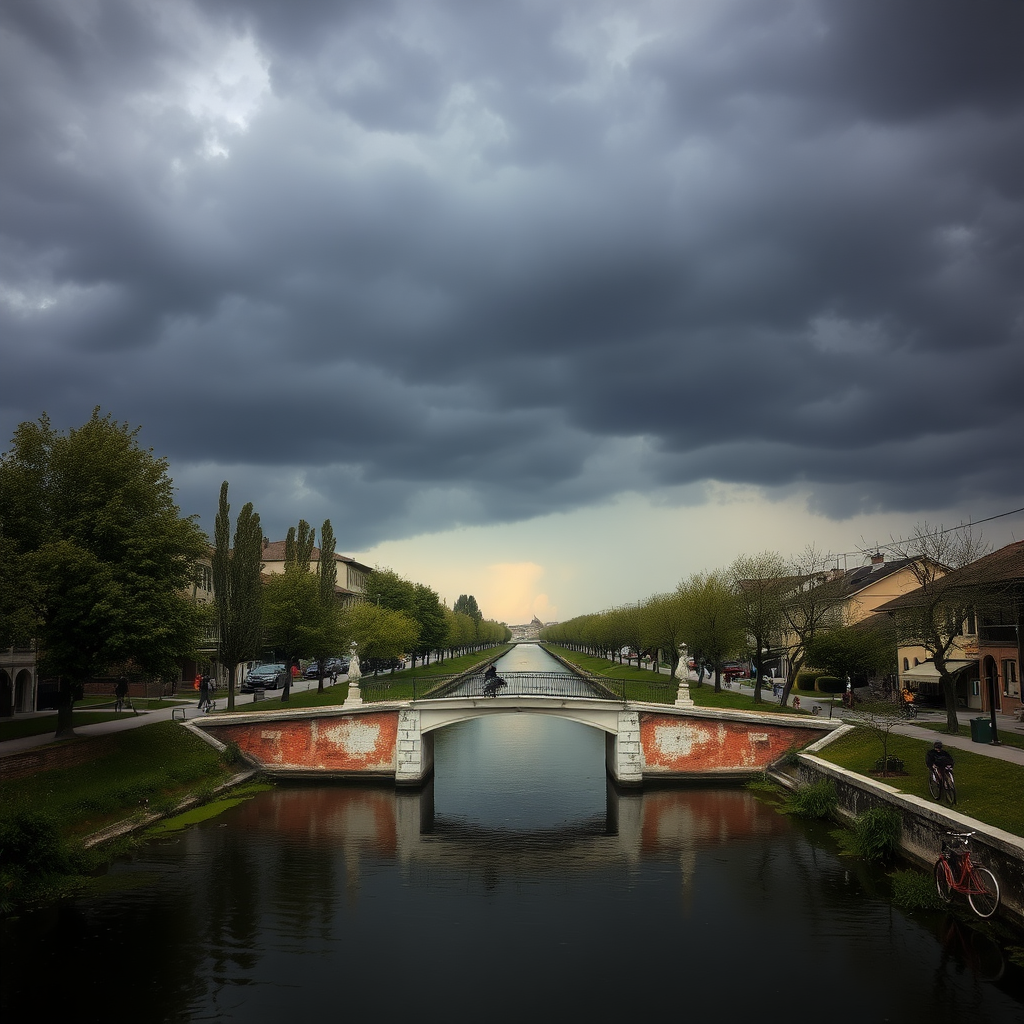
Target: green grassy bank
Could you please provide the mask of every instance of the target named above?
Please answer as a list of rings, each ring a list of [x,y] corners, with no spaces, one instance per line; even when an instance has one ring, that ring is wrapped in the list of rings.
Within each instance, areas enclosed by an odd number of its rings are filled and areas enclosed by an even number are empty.
[[[670,676],[569,650],[553,644],[546,644],[547,648],[554,654],[585,672],[608,679],[613,689],[627,700],[674,704],[679,683]],[[703,707],[803,715],[810,715],[810,710],[783,707],[773,700],[769,690],[767,698],[756,704],[752,696],[733,689],[723,689],[716,694],[712,683],[700,685],[691,682],[689,688],[691,697],[696,705]]]
[[[952,750],[956,762],[957,812],[1019,836],[1024,836],[1024,802],[1019,798],[1024,789],[1024,766],[956,748]],[[931,742],[893,733],[889,738],[888,753],[902,759],[907,774],[881,778],[874,773],[875,763],[881,756],[883,750],[877,737],[865,729],[858,728],[824,747],[816,756],[847,770],[876,779],[904,793],[931,800],[924,758]]]
[[[224,756],[178,723],[162,722],[104,737],[101,756],[80,765],[41,771],[27,778],[0,780],[0,908],[9,909],[27,900],[42,899],[81,889],[88,884],[88,875],[111,854],[84,848],[83,838],[118,821],[171,810],[190,796],[205,800],[240,768],[229,754]],[[97,742],[80,738],[79,743]]]

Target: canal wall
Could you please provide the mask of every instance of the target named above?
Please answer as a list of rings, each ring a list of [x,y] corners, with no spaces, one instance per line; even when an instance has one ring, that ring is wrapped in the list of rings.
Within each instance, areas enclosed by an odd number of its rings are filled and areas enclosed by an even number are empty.
[[[829,779],[835,784],[840,814],[849,821],[873,807],[888,806],[898,810],[902,820],[901,851],[906,858],[923,869],[931,871],[941,852],[941,844],[947,832],[975,832],[971,839],[972,857],[995,874],[1000,884],[1001,900],[1000,914],[1012,919],[1018,927],[1024,927],[1024,839],[918,797],[900,792],[884,783],[849,771],[815,756],[811,749],[797,756],[797,763],[784,773],[775,773],[774,777],[789,788],[799,788]],[[967,900],[963,896],[955,895],[954,899]]]

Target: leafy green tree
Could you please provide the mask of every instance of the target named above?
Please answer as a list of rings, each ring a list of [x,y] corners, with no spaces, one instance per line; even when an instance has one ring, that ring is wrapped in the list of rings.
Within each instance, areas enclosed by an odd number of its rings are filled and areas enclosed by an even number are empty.
[[[483,616],[474,595],[459,595],[452,609],[456,612],[468,615],[474,622],[479,623]]]
[[[308,571],[300,571],[293,567],[270,576],[264,587],[264,619],[266,644],[279,654],[287,669],[282,701],[290,700],[291,674],[292,666],[316,649],[324,631],[332,627],[330,612],[320,602],[317,576]]]
[[[317,662],[318,670],[318,692],[323,692],[326,661],[328,657],[339,655],[350,643],[345,626],[345,620],[336,594],[337,566],[335,559],[336,539],[329,519],[322,524],[320,551],[316,577],[318,582],[318,599],[324,614],[322,628],[315,632],[310,652]]]
[[[690,653],[715,669],[715,692],[721,691],[721,666],[726,659],[743,649],[745,637],[740,606],[736,592],[728,575],[720,570],[692,575],[678,585],[677,590],[682,602],[684,623],[683,634]]]
[[[252,503],[246,503],[237,518],[233,546],[229,545],[230,523],[230,507],[228,503],[228,481],[222,483],[215,527],[215,540],[212,568],[217,623],[219,632],[219,657],[228,674],[228,709],[235,707],[235,677],[239,664],[257,658],[263,639],[262,546],[263,533],[259,515],[254,512]]]
[[[441,651],[445,647],[447,635],[447,625],[445,617],[445,610],[438,594],[426,584],[414,584],[415,602],[415,618],[419,626],[419,636],[417,645],[413,649],[413,667],[417,653],[428,663],[431,652]]]
[[[55,431],[45,413],[36,423],[24,422],[15,431],[11,449],[0,458],[0,531],[20,584],[16,610],[6,616],[21,632],[29,628],[37,643],[42,673],[59,677],[58,736],[71,734],[73,704],[86,678],[111,672],[163,677],[178,673],[180,658],[194,656],[202,635],[205,615],[188,597],[199,561],[206,553],[208,540],[192,518],[182,517],[173,499],[173,487],[166,461],[138,445],[138,430],[101,415],[98,407],[84,426],[64,433]]]
[[[375,676],[381,667],[416,646],[418,639],[419,627],[415,620],[405,613],[367,602],[361,602],[347,610],[348,628],[357,646],[360,663],[372,669]]]
[[[411,617],[415,617],[416,609],[416,596],[415,585],[390,568],[377,567],[366,579],[363,592],[366,601],[394,611],[400,611]]]
[[[761,701],[764,655],[768,649],[780,646],[785,620],[783,606],[785,598],[792,588],[792,572],[785,560],[776,552],[767,551],[753,556],[741,556],[735,560],[730,571],[739,602],[742,621],[756,668],[756,675],[753,698],[756,703]]]
[[[658,650],[662,651],[668,658],[672,675],[675,675],[679,660],[680,647],[685,641],[685,636],[687,620],[685,603],[678,592],[677,593],[657,595],[649,599],[645,606],[646,631],[654,649],[655,668],[658,663]]]
[[[290,527],[286,536],[284,572],[270,576],[264,589],[264,616],[267,644],[282,655],[286,665],[286,677],[281,699],[283,703],[290,700],[292,668],[302,657],[306,657],[340,633],[337,611],[321,603],[321,581],[310,569],[315,533],[304,519],[296,527]]]
[[[889,616],[877,615],[856,624],[818,632],[806,641],[806,663],[840,678],[863,676],[871,670],[892,671],[895,667],[897,650],[895,629]]]

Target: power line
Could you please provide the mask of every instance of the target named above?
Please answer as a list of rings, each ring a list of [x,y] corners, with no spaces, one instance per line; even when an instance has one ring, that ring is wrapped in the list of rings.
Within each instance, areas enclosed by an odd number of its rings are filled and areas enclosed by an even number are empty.
[[[995,515],[979,520],[974,520],[952,527],[944,528],[934,532],[938,536],[959,530],[966,529],[1009,516],[1024,512],[1024,507]],[[911,543],[910,539],[892,540],[889,544],[876,545],[876,550],[884,548],[889,550],[898,549],[903,545]],[[841,553],[832,557],[842,558],[864,554],[863,548],[850,552]]]

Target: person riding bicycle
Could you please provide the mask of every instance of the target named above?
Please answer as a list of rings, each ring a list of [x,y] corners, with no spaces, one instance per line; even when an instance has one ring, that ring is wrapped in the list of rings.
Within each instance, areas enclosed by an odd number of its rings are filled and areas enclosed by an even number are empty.
[[[943,742],[938,740],[934,742],[932,749],[928,750],[925,756],[926,766],[933,772],[937,774],[941,772],[946,773],[952,770],[955,764],[953,757],[944,747]]]

